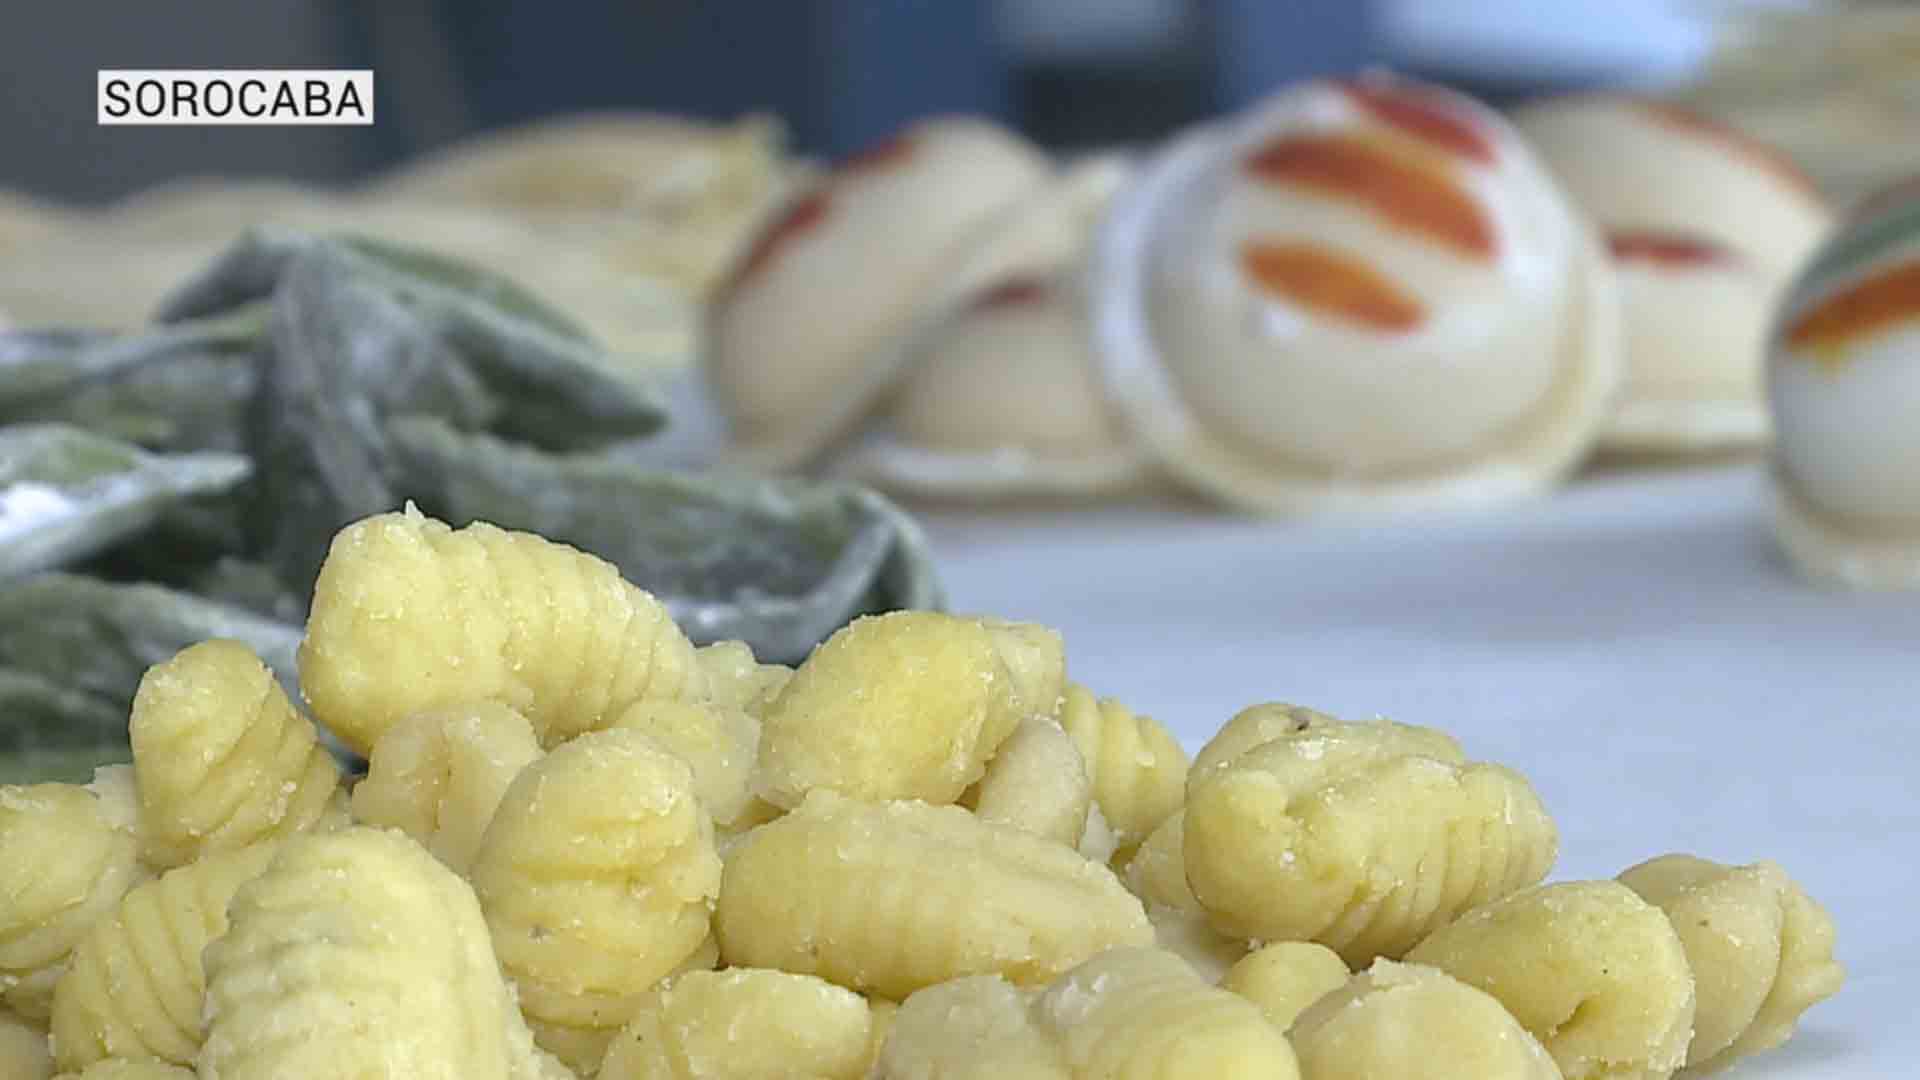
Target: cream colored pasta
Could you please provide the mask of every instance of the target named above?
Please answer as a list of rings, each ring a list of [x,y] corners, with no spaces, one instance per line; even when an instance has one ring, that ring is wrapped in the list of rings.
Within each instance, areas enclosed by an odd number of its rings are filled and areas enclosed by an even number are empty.
[[[918,799],[937,804],[951,803],[984,774],[987,762],[1020,721],[1016,682],[1000,650],[1009,633],[972,619],[919,611],[860,618],[834,634],[806,660],[767,710],[758,758],[757,793],[778,806],[792,808],[816,787],[867,800]]]
[[[1767,862],[1735,867],[1677,853],[1650,860],[1621,873],[1618,880],[1667,914],[1678,935],[1694,977],[1697,997],[1693,1034],[1685,1057],[1688,1072],[1713,1072],[1741,1058],[1776,1047],[1789,1039],[1802,1012],[1839,991],[1845,970],[1832,958],[1835,932],[1830,915],[1775,864]]]
[[[1558,834],[1536,794],[1521,776],[1497,765],[1463,763],[1449,738],[1395,723],[1321,723],[1271,740],[1196,778],[1185,809],[1184,861],[1189,883],[1216,928],[1227,935],[1270,940],[1311,940],[1330,946],[1352,967],[1379,956],[1398,957],[1433,929],[1467,909],[1540,881],[1554,861]]]
[[[6,885],[0,888],[0,1002],[29,1020],[44,1021],[49,1017],[54,986],[64,970],[71,950],[97,921],[106,916],[140,877],[133,807],[124,801],[129,789],[117,778],[97,791],[76,784],[0,785],[0,867],[5,867]]]
[[[367,775],[354,787],[351,806],[354,818],[362,823],[402,829],[458,873],[466,874],[485,830],[512,779],[542,754],[530,723],[516,711],[499,703],[485,702],[413,713],[377,738],[370,754]]]
[[[191,646],[145,672],[134,699],[129,729],[141,807],[141,857],[157,870],[183,865],[206,853],[233,850],[311,828],[331,811],[339,813],[340,774],[311,721],[297,712],[272,674],[245,644],[230,640],[212,640]]]
[[[759,662],[746,642],[734,640],[715,643],[696,649],[696,658],[707,677],[711,700],[717,705],[745,710],[757,718],[763,715],[766,706],[792,676],[792,669],[784,665]]]
[[[1123,853],[1141,842],[1155,827],[1182,804],[1189,758],[1177,740],[1165,727],[1111,699],[1096,699],[1086,688],[1075,684],[1068,686],[1061,722],[1079,747],[1092,776],[1095,798]]]
[[[1530,889],[1475,909],[1435,932],[1407,955],[1407,962],[1433,966],[1494,996],[1551,1054],[1568,1080],[1662,1080],[1683,1063],[1695,1013],[1694,983],[1680,939],[1663,913],[1617,882],[1571,882]]]
[[[626,582],[612,564],[562,544],[478,522],[458,531],[410,510],[379,515],[348,526],[335,537],[318,578],[299,666],[302,687],[319,720],[363,755],[389,727],[415,712],[489,699],[513,706],[530,720],[544,747],[604,726],[633,702],[647,698],[700,699],[707,695],[707,679],[690,643],[654,597]]]
[[[1275,942],[1258,948],[1233,965],[1223,976],[1220,985],[1252,1001],[1274,1025],[1285,1032],[1314,1003],[1347,983],[1350,974],[1344,962],[1330,949],[1310,942]],[[1381,961],[1374,965],[1375,972],[1395,969],[1391,962]]]
[[[0,1007],[0,1075],[13,1080],[44,1080],[53,1075],[54,1069],[47,1033],[40,1025],[30,1022],[6,1009]]]
[[[620,729],[582,735],[526,769],[511,783],[482,841],[470,872],[502,965],[517,990],[520,1004],[540,1044],[578,1071],[597,1067],[611,1038],[629,1020],[643,995],[702,948],[710,932],[710,911],[722,874],[709,818],[695,796],[691,771],[682,760],[639,731]]]
[[[1039,716],[1056,718],[1062,707],[1066,681],[1066,664],[1063,638],[1056,630],[1037,624],[989,618],[982,620],[1010,676],[1012,705],[1015,715],[1021,719]]]
[[[1224,935],[1213,928],[1186,881],[1184,858],[1184,811],[1176,811],[1157,827],[1126,862],[1121,878],[1131,892],[1145,901],[1158,946],[1184,958],[1208,981],[1218,983],[1230,968],[1247,955],[1249,944],[1246,939]]]
[[[613,1041],[598,1074],[604,1080],[783,1080],[797,1076],[816,1080],[860,1080],[866,1075],[873,1016],[862,996],[817,978],[771,970],[738,968],[684,975],[641,1000],[631,1021]]]
[[[715,922],[725,962],[819,975],[841,985],[897,999],[943,980],[992,972],[1022,984],[1043,982],[1109,946],[1151,942],[1151,930],[1142,908],[1106,867],[1086,860],[1071,849],[1010,827],[985,823],[960,807],[937,807],[915,802],[864,804],[822,789],[789,815],[747,834],[728,854]]]
[[[1093,789],[1080,750],[1056,720],[1042,716],[1032,716],[1022,722],[988,764],[986,774],[973,791],[972,807],[981,820],[1010,826],[1077,848],[1084,834]]]
[[[1555,1061],[1494,997],[1433,968],[1381,960],[1324,996],[1295,1021],[1289,1033],[1305,1080],[1518,1080],[1563,1080]]]
[[[747,815],[754,799],[751,783],[762,724],[745,710],[708,703],[641,701],[622,713],[613,726],[643,732],[685,761],[691,769],[694,791],[717,827],[733,827]]]
[[[1334,716],[1306,707],[1280,702],[1255,704],[1241,710],[1219,729],[1194,757],[1190,773],[1190,783],[1217,770],[1248,750],[1282,736],[1296,735],[1313,727],[1340,723]],[[1464,755],[1450,737],[1430,729],[1420,729],[1436,746],[1436,755],[1446,760],[1464,760]]]

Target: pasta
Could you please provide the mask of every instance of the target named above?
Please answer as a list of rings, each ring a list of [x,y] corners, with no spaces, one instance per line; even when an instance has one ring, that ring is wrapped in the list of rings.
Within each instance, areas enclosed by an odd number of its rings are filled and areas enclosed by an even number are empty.
[[[748,644],[733,639],[696,648],[696,658],[708,681],[712,702],[719,706],[744,710],[758,718],[762,716],[766,706],[792,676],[792,669],[783,665],[758,662]]]
[[[0,1075],[13,1080],[45,1080],[53,1075],[53,1062],[46,1032],[40,1027],[5,1009],[0,1009]]]
[[[113,777],[97,789],[67,784],[0,786],[0,865],[7,869],[0,883],[0,1001],[27,1020],[43,1022],[49,1018],[54,985],[63,973],[72,948],[140,879],[133,807],[124,800],[129,790],[118,776],[123,770],[101,770],[102,777]]]
[[[1221,986],[1251,1000],[1278,1029],[1288,1030],[1299,1016],[1320,999],[1346,984],[1350,974],[1344,962],[1334,952],[1320,945],[1303,942],[1276,942],[1260,947],[1233,965],[1221,979]],[[1388,961],[1377,961],[1372,970],[1375,974],[1399,969]],[[1309,1067],[1306,1074],[1311,1078],[1316,1074]]]
[[[1678,935],[1694,977],[1697,998],[1693,1032],[1685,1059],[1689,1073],[1713,1072],[1741,1058],[1776,1047],[1789,1039],[1802,1012],[1839,991],[1845,971],[1833,958],[1834,929],[1830,916],[1775,864],[1767,862],[1733,868],[1688,855],[1672,854],[1649,860],[1622,873],[1618,880],[1667,914]]]
[[[898,999],[938,981],[991,972],[1023,984],[1046,981],[1108,946],[1150,943],[1151,931],[1143,909],[1108,870],[1063,846],[1012,828],[985,823],[963,809],[903,801],[879,805],[857,802],[822,790],[788,815],[748,834],[728,853],[715,923],[724,962],[818,975],[852,989]]]
[[[784,1080],[793,1076],[819,1080],[861,1080],[866,1074],[873,1026],[870,1008],[862,996],[814,977],[767,970],[741,968],[688,974],[645,996],[632,1020],[611,1045],[598,1074],[603,1080]]]
[[[1226,936],[1213,929],[1186,881],[1183,844],[1184,810],[1174,812],[1153,831],[1125,864],[1122,880],[1131,891],[1145,901],[1158,946],[1184,958],[1209,982],[1219,982],[1229,969],[1247,955],[1248,943],[1245,939]]]
[[[792,808],[817,787],[865,800],[914,799],[949,805],[984,774],[986,763],[1019,722],[1016,682],[1002,656],[1000,644],[1009,634],[981,622],[938,613],[912,611],[859,618],[830,637],[799,668],[767,710],[758,757],[757,794],[780,807]]]
[[[748,814],[754,798],[750,785],[761,731],[760,722],[744,710],[706,703],[641,701],[620,714],[613,727],[641,731],[684,760],[691,769],[694,791],[718,827],[732,827]]]
[[[1286,703],[1274,702],[1252,705],[1237,713],[1215,733],[1194,758],[1190,774],[1190,783],[1212,773],[1247,751],[1274,739],[1301,733],[1310,728],[1340,723],[1335,717],[1310,708]],[[1443,741],[1451,749],[1443,759],[1464,761],[1464,756],[1450,738],[1434,730],[1431,734],[1436,743]]]
[[[524,770],[509,786],[481,843],[470,873],[499,957],[540,1046],[581,1072],[597,1067],[611,1038],[630,1019],[643,994],[700,950],[710,933],[710,909],[722,877],[710,821],[694,795],[693,778],[686,764],[638,730],[618,729],[579,736]]]
[[[983,821],[1011,826],[1077,848],[1085,832],[1092,785],[1077,746],[1056,721],[1043,716],[1029,716],[1008,739],[988,764],[985,776],[973,790],[972,808]]]
[[[1181,805],[1185,793],[1188,757],[1176,738],[1163,726],[1147,716],[1137,714],[1112,699],[1097,700],[1085,688],[1075,684],[1068,687],[1061,722],[1079,748],[1093,780],[1094,797],[1122,852],[1138,844],[1162,821]]]
[[[354,787],[351,805],[354,818],[361,823],[402,829],[457,873],[467,873],[484,832],[513,777],[542,755],[531,725],[523,716],[503,704],[484,702],[412,714],[387,730],[374,742],[366,776]]]
[[[159,1062],[113,1059],[99,1062],[81,1071],[61,1074],[56,1080],[196,1080],[194,1072],[186,1068]]]
[[[196,1062],[198,1080],[264,1080],[308,1076],[403,1076],[419,1080],[496,1080],[529,1075],[531,1048],[498,968],[474,891],[415,842],[399,831],[354,827],[334,832],[307,834],[288,841],[264,874],[241,887],[229,909],[229,931],[206,948],[206,1039]]]
[[[1533,888],[1480,907],[1435,932],[1407,955],[1407,962],[1435,967],[1494,996],[1551,1053],[1567,1080],[1659,1080],[1672,1074],[1683,1062],[1695,1012],[1694,983],[1681,942],[1665,915],[1616,882],[1573,882]]]
[[[1216,929],[1230,936],[1277,940],[1311,940],[1332,947],[1351,966],[1363,966],[1377,956],[1399,957],[1433,929],[1466,910],[1542,880],[1556,856],[1557,832],[1536,794],[1523,778],[1502,766],[1461,762],[1451,740],[1423,729],[1388,723],[1329,723],[1309,727],[1262,744],[1196,779],[1185,808],[1184,862],[1189,883]]]
[[[1023,720],[1035,717],[1056,717],[1061,710],[1066,683],[1064,640],[1057,631],[1037,624],[997,619],[981,619],[1010,677],[1011,706],[1016,717]]]
[[[276,847],[271,841],[240,850],[212,853],[131,889],[110,916],[98,922],[73,950],[68,971],[54,989],[51,1028],[61,1069],[75,1072],[106,1059],[150,1060],[190,1067],[201,1045],[205,978],[201,951],[227,930],[227,907],[241,886],[264,872]]]
[[[1518,1024],[1497,999],[1434,968],[1396,963],[1383,959],[1327,994],[1298,1017],[1289,1034],[1306,1080],[1401,1080],[1410,1076],[1429,1080],[1563,1080],[1559,1068],[1539,1042]]]
[[[623,580],[613,565],[564,545],[479,522],[456,531],[412,510],[375,516],[344,528],[335,538],[316,582],[308,628],[298,659],[302,687],[317,717],[354,750],[366,754],[382,732],[412,713],[481,700],[498,700],[529,718],[544,747],[604,726],[633,702],[646,698],[701,699],[708,693],[706,676],[689,642],[656,599]]]
[[[331,810],[338,812],[339,772],[310,721],[296,712],[272,674],[247,646],[236,641],[216,639],[191,646],[145,672],[134,698],[129,728],[141,810],[141,858],[156,870],[178,867],[206,853],[233,850],[310,828]]]

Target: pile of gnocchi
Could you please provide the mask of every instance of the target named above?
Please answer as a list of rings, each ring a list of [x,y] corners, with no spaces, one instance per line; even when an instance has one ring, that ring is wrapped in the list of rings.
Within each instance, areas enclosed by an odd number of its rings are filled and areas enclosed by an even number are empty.
[[[1664,855],[1609,880],[1544,884],[1558,848],[1555,826],[1528,781],[1431,729],[1260,704],[1233,717],[1192,761],[1163,726],[1068,680],[1060,636],[1033,625],[916,611],[859,619],[793,669],[761,663],[736,642],[696,648],[651,597],[596,557],[479,523],[458,530],[409,510],[351,524],[330,545],[299,660],[304,712],[246,647],[220,640],[193,646],[147,672],[130,714],[133,764],[100,769],[91,784],[0,787],[0,1075],[23,1080],[365,1078],[492,1080],[1094,1078],[1617,1080],[1709,1071],[1785,1040],[1802,1011],[1839,989],[1830,918],[1778,868]],[[319,740],[316,721],[369,761],[364,777],[346,778]]]

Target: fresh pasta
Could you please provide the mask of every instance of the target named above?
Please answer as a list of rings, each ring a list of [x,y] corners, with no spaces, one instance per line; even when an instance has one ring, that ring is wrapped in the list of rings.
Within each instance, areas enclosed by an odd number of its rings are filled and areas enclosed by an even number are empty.
[[[1520,1026],[1496,998],[1433,968],[1381,960],[1327,993],[1298,1016],[1289,1031],[1305,1080],[1504,1080],[1563,1080],[1559,1067],[1536,1038]]]
[[[703,646],[696,650],[696,658],[706,677],[712,702],[723,707],[743,710],[758,718],[763,715],[766,706],[792,676],[792,669],[784,665],[758,662],[749,644],[736,639]]]
[[[860,995],[815,977],[762,969],[736,968],[723,971],[690,973],[647,995],[637,1006],[633,1018],[611,1044],[597,1075],[603,1080],[779,1080],[802,1076],[815,1080],[863,1080],[869,1063],[873,1021],[868,1003]]]
[[[1029,716],[999,748],[978,785],[972,791],[971,808],[984,821],[1008,825],[1077,849],[1085,833],[1093,787],[1078,747],[1057,721],[1044,716]]]
[[[1259,947],[1234,964],[1222,977],[1220,985],[1252,1001],[1277,1028],[1285,1031],[1314,1003],[1347,983],[1350,973],[1337,954],[1321,945],[1305,942],[1275,942]],[[1389,961],[1378,961],[1372,971],[1394,971]]]
[[[21,1080],[45,1080],[53,1075],[54,1066],[47,1033],[44,1028],[0,1007],[0,1075]]]
[[[754,798],[751,783],[761,730],[760,721],[742,709],[709,703],[658,701],[640,701],[618,716],[613,726],[643,732],[684,760],[691,770],[694,791],[717,827],[731,828],[749,814]]]
[[[374,742],[366,775],[353,789],[351,806],[354,819],[364,824],[400,828],[458,873],[467,873],[485,830],[513,778],[542,755],[530,722],[510,707],[491,701],[414,713],[387,730]]]
[[[1176,738],[1163,725],[1111,699],[1097,699],[1084,687],[1074,684],[1067,688],[1061,723],[1078,746],[1092,778],[1094,797],[1122,852],[1132,849],[1182,804],[1186,787],[1188,757]]]

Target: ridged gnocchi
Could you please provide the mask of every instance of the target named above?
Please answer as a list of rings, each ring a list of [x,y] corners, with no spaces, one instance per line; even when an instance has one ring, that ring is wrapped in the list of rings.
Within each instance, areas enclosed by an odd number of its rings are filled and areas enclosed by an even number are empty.
[[[1381,960],[1324,996],[1299,1016],[1289,1032],[1305,1080],[1522,1080],[1563,1080],[1555,1061],[1495,998],[1436,969]]]
[[[972,809],[983,821],[1010,826],[1076,848],[1084,837],[1093,788],[1079,749],[1056,720],[1043,716],[1030,716],[1008,737],[991,760],[981,781],[970,792]]]
[[[339,816],[340,775],[312,722],[297,712],[271,672],[245,644],[217,638],[191,646],[145,672],[133,701],[129,730],[140,803],[141,858],[155,870],[181,866],[207,853],[234,850],[311,828],[331,811]]]
[[[739,968],[686,974],[643,998],[629,1023],[612,1042],[597,1075],[603,1080],[784,1080],[795,1076],[817,1080],[863,1080],[869,1060],[873,1021],[867,1001],[858,994],[815,977],[770,970]]]
[[[1247,751],[1265,743],[1284,736],[1295,735],[1314,727],[1341,723],[1335,717],[1317,710],[1284,702],[1268,702],[1250,706],[1238,712],[1214,734],[1195,756],[1189,774],[1189,784],[1212,773]],[[1444,739],[1452,748],[1455,756],[1463,756],[1451,739],[1435,731],[1436,740]]]
[[[696,658],[707,679],[710,699],[716,705],[744,710],[757,718],[763,715],[766,706],[792,676],[793,670],[785,665],[759,662],[747,643],[731,639],[696,648]]]
[[[137,886],[73,948],[68,971],[57,984],[52,1003],[51,1028],[60,1068],[74,1072],[107,1059],[150,1060],[191,1067],[201,1045],[205,979],[202,950],[227,931],[227,907],[241,886],[264,872],[276,851],[271,840],[242,849],[212,853]]]
[[[1300,1074],[1289,1042],[1247,1001],[1203,982],[1180,958],[1152,948],[1115,948],[1084,962],[1043,989],[1024,990],[997,977],[981,976],[949,982],[915,994],[903,1003],[874,1072],[875,1080],[952,1080],[1018,1077],[1029,1080],[1175,1080],[1201,1076],[1216,1080],[1297,1080]]]
[[[457,531],[410,508],[404,512],[378,515],[348,526],[335,536],[316,583],[307,630],[298,658],[301,686],[318,719],[358,753],[367,754],[381,733],[412,713],[481,700],[499,701],[525,714],[545,748],[605,725],[633,702],[647,698],[705,699],[709,684],[692,646],[656,598],[625,581],[613,565],[566,545],[478,522]]]
[[[748,814],[754,799],[751,784],[761,730],[761,722],[742,709],[707,703],[655,701],[641,701],[628,708],[615,721],[613,727],[643,732],[686,762],[691,771],[694,791],[717,827],[732,828]]]
[[[792,809],[812,790],[824,788],[864,800],[914,799],[949,805],[984,774],[986,763],[1019,723],[1022,697],[1001,650],[1012,631],[976,620],[932,612],[910,611],[858,618],[831,636],[806,659],[767,709],[757,763],[756,793],[777,806]]]
[[[1540,881],[1555,861],[1557,830],[1529,783],[1498,764],[1466,764],[1452,740],[1426,729],[1384,722],[1314,724],[1268,741],[1195,778],[1185,809],[1184,860],[1188,882],[1216,929],[1228,935],[1269,940],[1311,940],[1331,947],[1352,967],[1364,966],[1377,956],[1399,957],[1433,929],[1468,909]]]
[[[55,984],[65,970],[71,950],[144,875],[138,860],[135,827],[137,812],[130,798],[131,787],[118,778],[90,786],[50,784],[0,786],[0,866],[7,868],[0,884],[0,1002],[30,1021],[45,1022],[49,1017]],[[100,776],[124,771],[102,769]]]
[[[1561,883],[1529,889],[1475,909],[1435,932],[1406,955],[1407,962],[1435,967],[1494,996],[1549,1051],[1567,1080],[1663,1080],[1683,1064],[1695,1014],[1695,986],[1680,939],[1664,914],[1615,881]]]
[[[517,776],[500,802],[473,862],[471,877],[499,958],[539,1044],[578,1071],[596,1068],[614,1034],[629,1020],[643,995],[702,948],[711,930],[711,907],[722,879],[710,820],[694,794],[692,773],[683,761],[640,731],[617,729],[586,734],[558,747]]]
[[[937,807],[918,802],[862,803],[820,789],[786,817],[750,832],[728,853],[715,922],[724,962],[821,976],[840,985],[897,999],[935,983],[967,975],[995,973],[1021,984],[1044,982],[1109,946],[1150,943],[1153,935],[1141,905],[1108,870],[1065,847],[1017,829],[986,823],[960,807]]]
[[[308,1076],[409,1077],[415,1080],[507,1080],[524,1074],[532,1051],[496,962],[480,907],[471,888],[418,844],[399,831],[352,827],[334,832],[306,834],[286,842],[265,873],[241,887],[229,909],[229,931],[206,948],[206,1037],[196,1063],[199,1080],[275,1080]]]
[[[1276,1028],[1287,1031],[1308,1007],[1347,983],[1350,974],[1344,962],[1330,949],[1311,942],[1277,942],[1258,947],[1228,969],[1219,984],[1253,1002]],[[1392,970],[1388,961],[1375,963],[1373,971]]]
[[[359,823],[402,829],[457,873],[466,874],[487,826],[513,778],[542,755],[530,722],[510,707],[491,701],[413,713],[380,735],[369,754],[367,775],[352,789],[351,814]]]
[[[1061,713],[1062,724],[1079,748],[1093,781],[1093,795],[1122,852],[1140,843],[1183,802],[1189,759],[1176,737],[1151,717],[1135,713],[1113,699],[1097,699],[1084,686],[1070,684]]]
[[[1685,1062],[1688,1073],[1714,1072],[1741,1058],[1776,1047],[1789,1039],[1802,1012],[1839,991],[1845,972],[1833,957],[1835,931],[1830,916],[1777,865],[1769,862],[1729,867],[1689,855],[1671,854],[1647,861],[1620,874],[1618,880],[1668,915],[1684,949],[1695,982],[1696,1010]]]
[[[0,1075],[13,1080],[45,1080],[53,1075],[54,1067],[47,1032],[41,1027],[5,1009],[0,1009]]]

